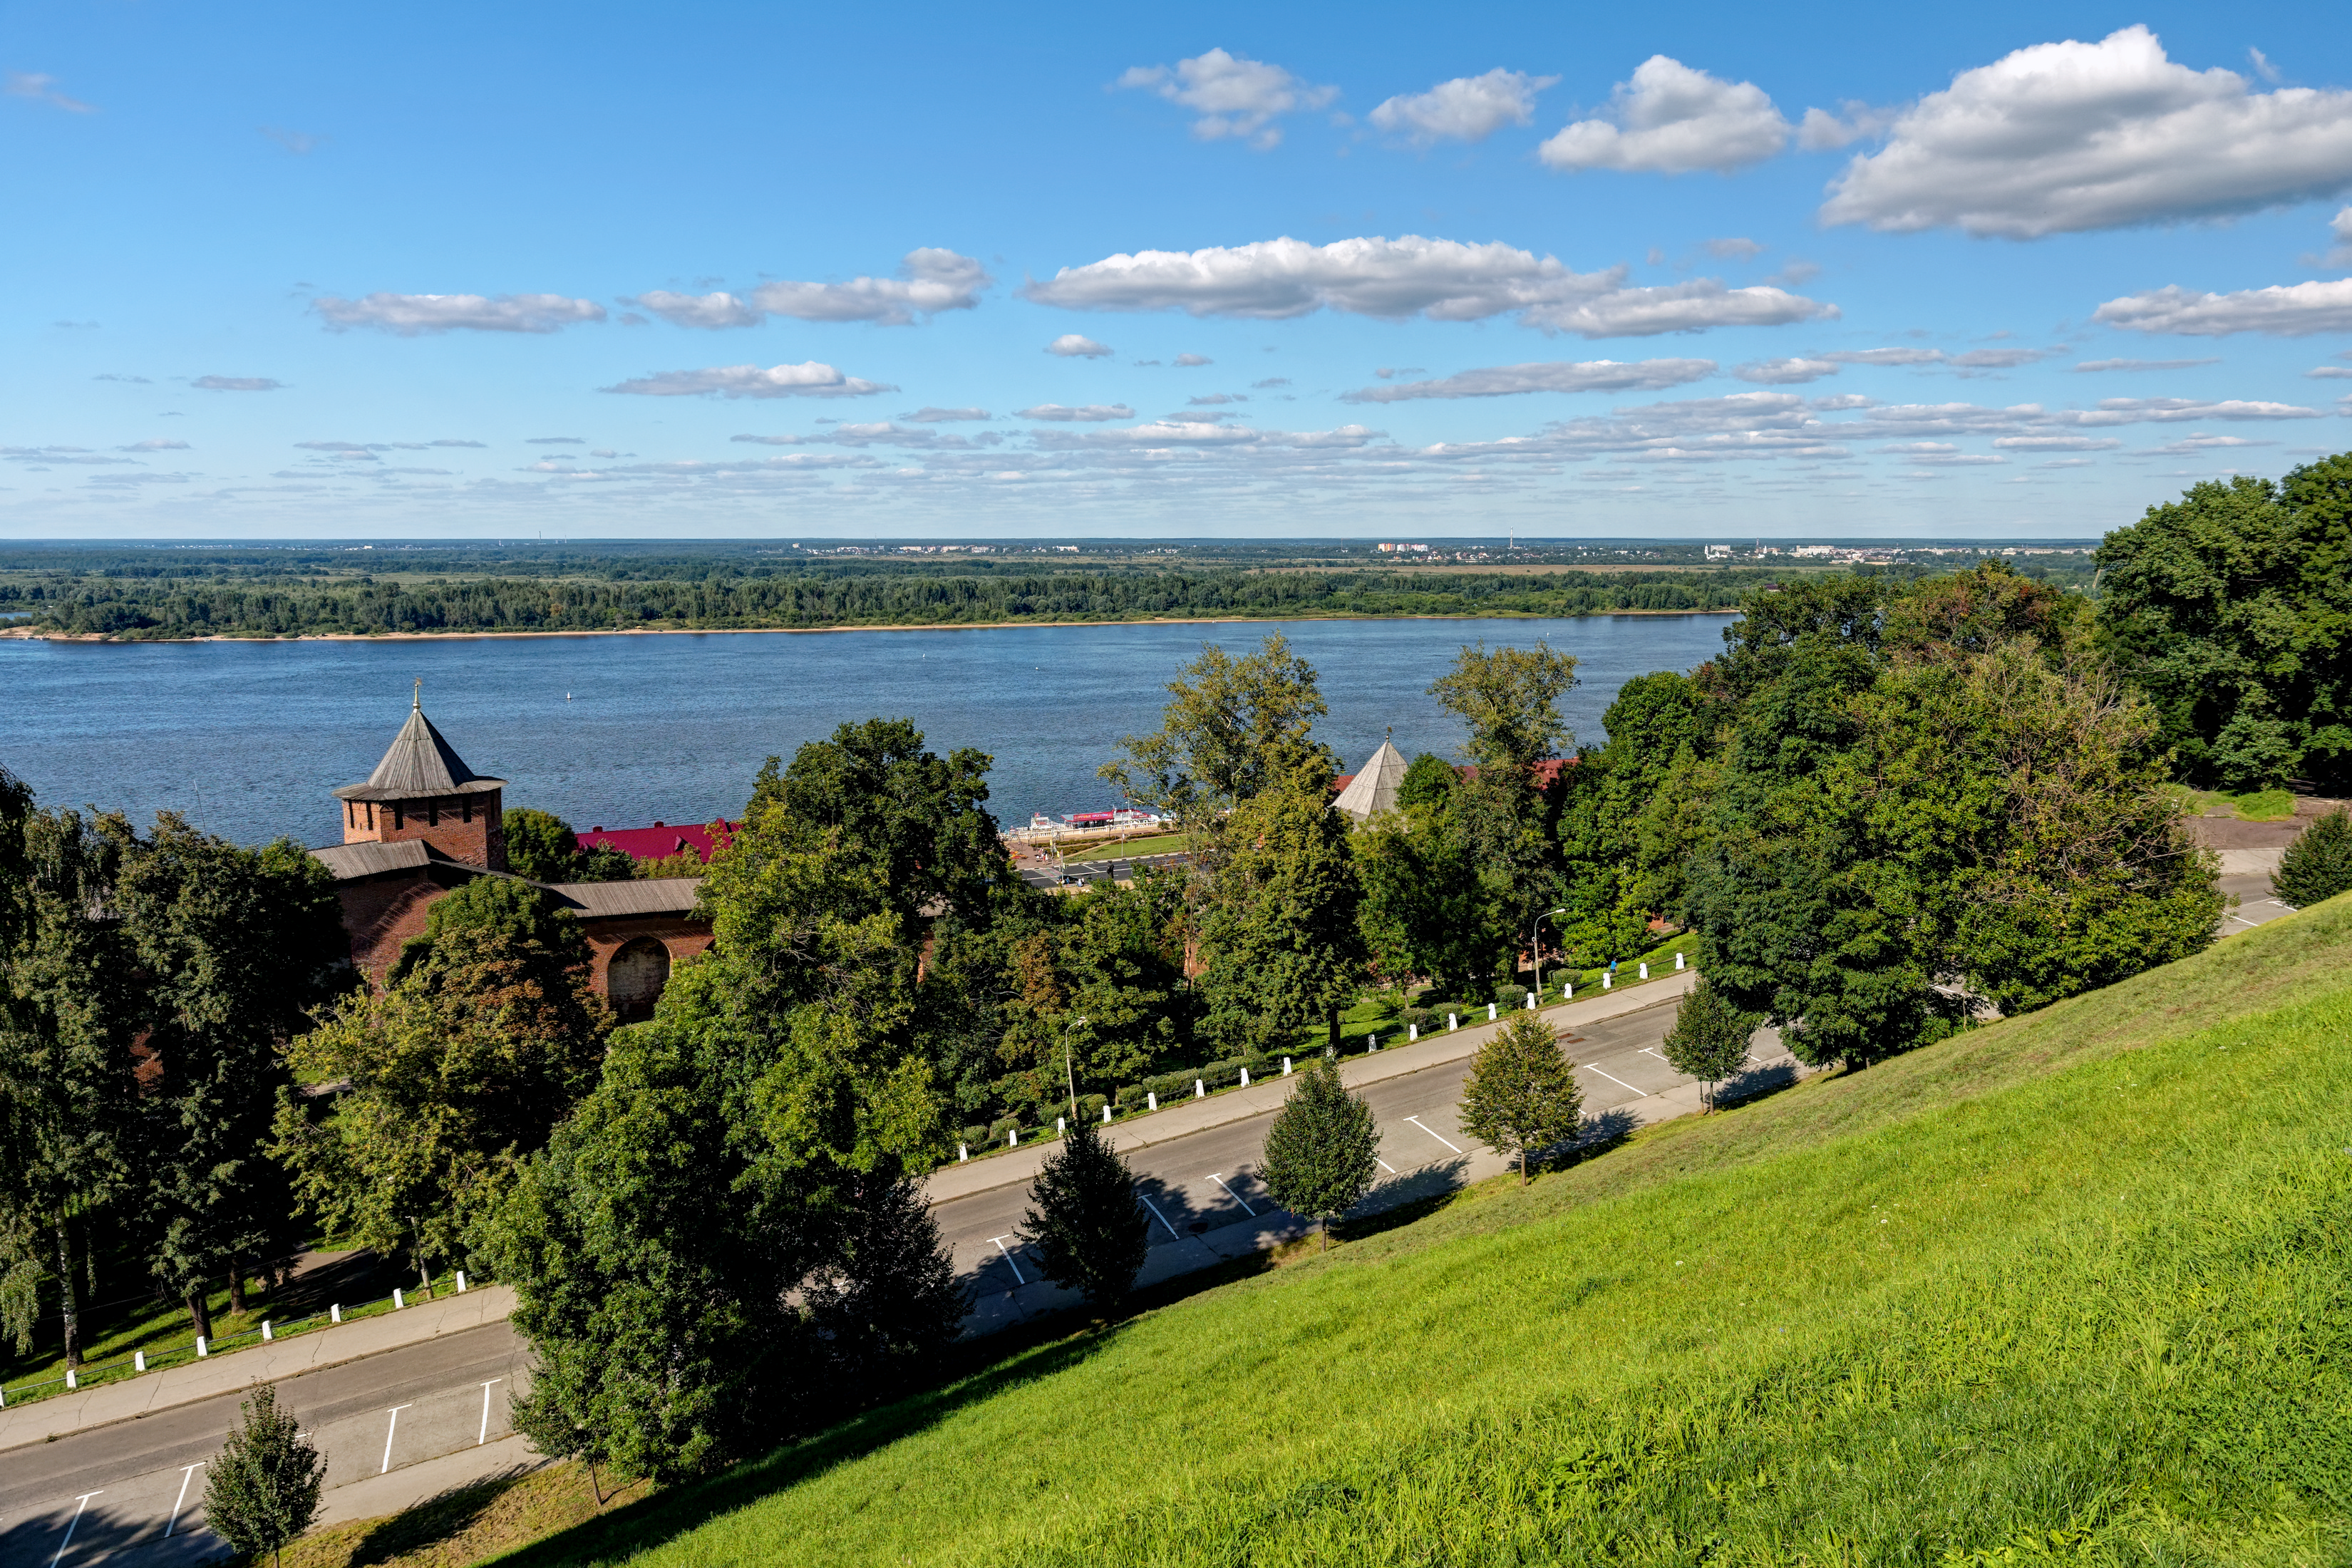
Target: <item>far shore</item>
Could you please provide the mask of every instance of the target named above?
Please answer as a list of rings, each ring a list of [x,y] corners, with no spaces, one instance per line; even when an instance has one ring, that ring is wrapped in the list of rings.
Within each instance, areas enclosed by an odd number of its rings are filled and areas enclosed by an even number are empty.
[[[466,631],[350,634],[226,635],[183,637],[121,637],[107,634],[79,634],[23,627],[0,628],[0,639],[124,644],[254,643],[320,640],[373,643],[417,640],[484,640],[693,635],[807,635],[839,633],[1101,627],[1120,626],[1274,624],[1392,620],[1558,620],[1738,615],[1738,610],[1663,610],[1622,609],[1573,616],[1553,616],[1517,612],[1472,614],[1325,615],[1284,616],[1147,617],[1116,620],[890,624],[802,627],[647,627],[532,631]]]

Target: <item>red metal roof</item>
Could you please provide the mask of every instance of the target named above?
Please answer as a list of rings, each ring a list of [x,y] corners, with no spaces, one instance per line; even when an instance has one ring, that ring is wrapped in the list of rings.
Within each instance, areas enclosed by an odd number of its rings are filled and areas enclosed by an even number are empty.
[[[707,864],[716,847],[723,847],[742,824],[721,819],[711,824],[670,826],[658,821],[650,826],[608,830],[601,826],[574,835],[577,843],[583,850],[604,846],[618,849],[638,861],[659,859],[691,849]]]

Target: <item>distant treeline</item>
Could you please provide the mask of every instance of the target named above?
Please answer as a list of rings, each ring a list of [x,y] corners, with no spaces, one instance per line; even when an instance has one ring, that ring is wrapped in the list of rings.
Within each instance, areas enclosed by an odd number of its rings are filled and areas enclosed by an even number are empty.
[[[499,578],[443,583],[341,582],[262,584],[86,577],[0,584],[0,609],[39,629],[131,639],[395,633],[570,632],[649,628],[784,628],[898,625],[975,625],[1041,621],[1117,621],[1183,616],[1570,616],[1632,611],[1730,611],[1779,574],[1764,570],[1557,573],[1520,575],[1470,573],[1160,571],[918,576],[806,571],[716,574],[701,581],[553,582]]]

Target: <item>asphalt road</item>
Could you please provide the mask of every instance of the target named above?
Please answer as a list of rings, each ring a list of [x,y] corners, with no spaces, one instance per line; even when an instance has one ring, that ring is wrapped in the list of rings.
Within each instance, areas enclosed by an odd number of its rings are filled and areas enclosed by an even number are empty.
[[[0,1568],[71,1568],[130,1550],[160,1564],[197,1560],[222,1548],[201,1523],[204,1469],[239,1417],[239,1396],[225,1395],[0,1453]],[[330,1489],[507,1436],[509,1396],[528,1380],[529,1348],[502,1321],[279,1382],[278,1398],[329,1461],[326,1484]]]
[[[1160,868],[1184,864],[1186,858],[1181,853],[1139,857],[1108,857],[1101,859],[1070,862],[1065,869],[1057,870],[1052,864],[1020,866],[1018,874],[1031,886],[1047,890],[1060,886],[1082,886],[1114,877],[1115,872],[1130,878],[1138,868]]]

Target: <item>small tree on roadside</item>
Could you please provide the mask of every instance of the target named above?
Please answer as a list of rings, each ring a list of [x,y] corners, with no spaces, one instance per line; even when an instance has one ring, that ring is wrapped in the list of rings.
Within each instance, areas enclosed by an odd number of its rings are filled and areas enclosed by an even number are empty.
[[[276,1560],[283,1546],[306,1531],[317,1511],[326,1460],[300,1434],[297,1418],[278,1409],[274,1385],[265,1384],[241,1406],[242,1424],[228,1434],[223,1451],[208,1467],[204,1508],[207,1525],[240,1554],[254,1559],[267,1552]]]
[[[1372,1187],[1378,1139],[1370,1106],[1345,1089],[1336,1058],[1327,1057],[1311,1063],[1268,1131],[1264,1148],[1262,1174],[1268,1191],[1286,1210],[1320,1221],[1326,1249],[1330,1220],[1352,1207]]]
[[[1464,1129],[1505,1157],[1517,1160],[1522,1187],[1528,1184],[1530,1153],[1573,1139],[1580,1126],[1581,1095],[1552,1026],[1533,1012],[1520,1012],[1480,1048],[1465,1083],[1460,1115]]]
[[[1081,1120],[1069,1128],[1059,1147],[1045,1159],[1031,1189],[1034,1206],[1024,1214],[1024,1228],[1048,1279],[1081,1292],[1091,1309],[1106,1316],[1124,1298],[1144,1261],[1149,1243],[1149,1221],[1137,1202],[1131,1172],[1092,1121]]]
[[[2352,889],[2352,810],[2341,807],[2317,818],[2284,853],[2279,869],[2273,876],[2273,892],[2280,900],[2301,910]]]
[[[1663,1054],[1676,1070],[1706,1082],[1706,1110],[1714,1110],[1716,1086],[1735,1074],[1745,1062],[1751,1036],[1759,1022],[1756,1016],[1740,1009],[1702,977],[1680,1002],[1675,1024],[1663,1042]]]

